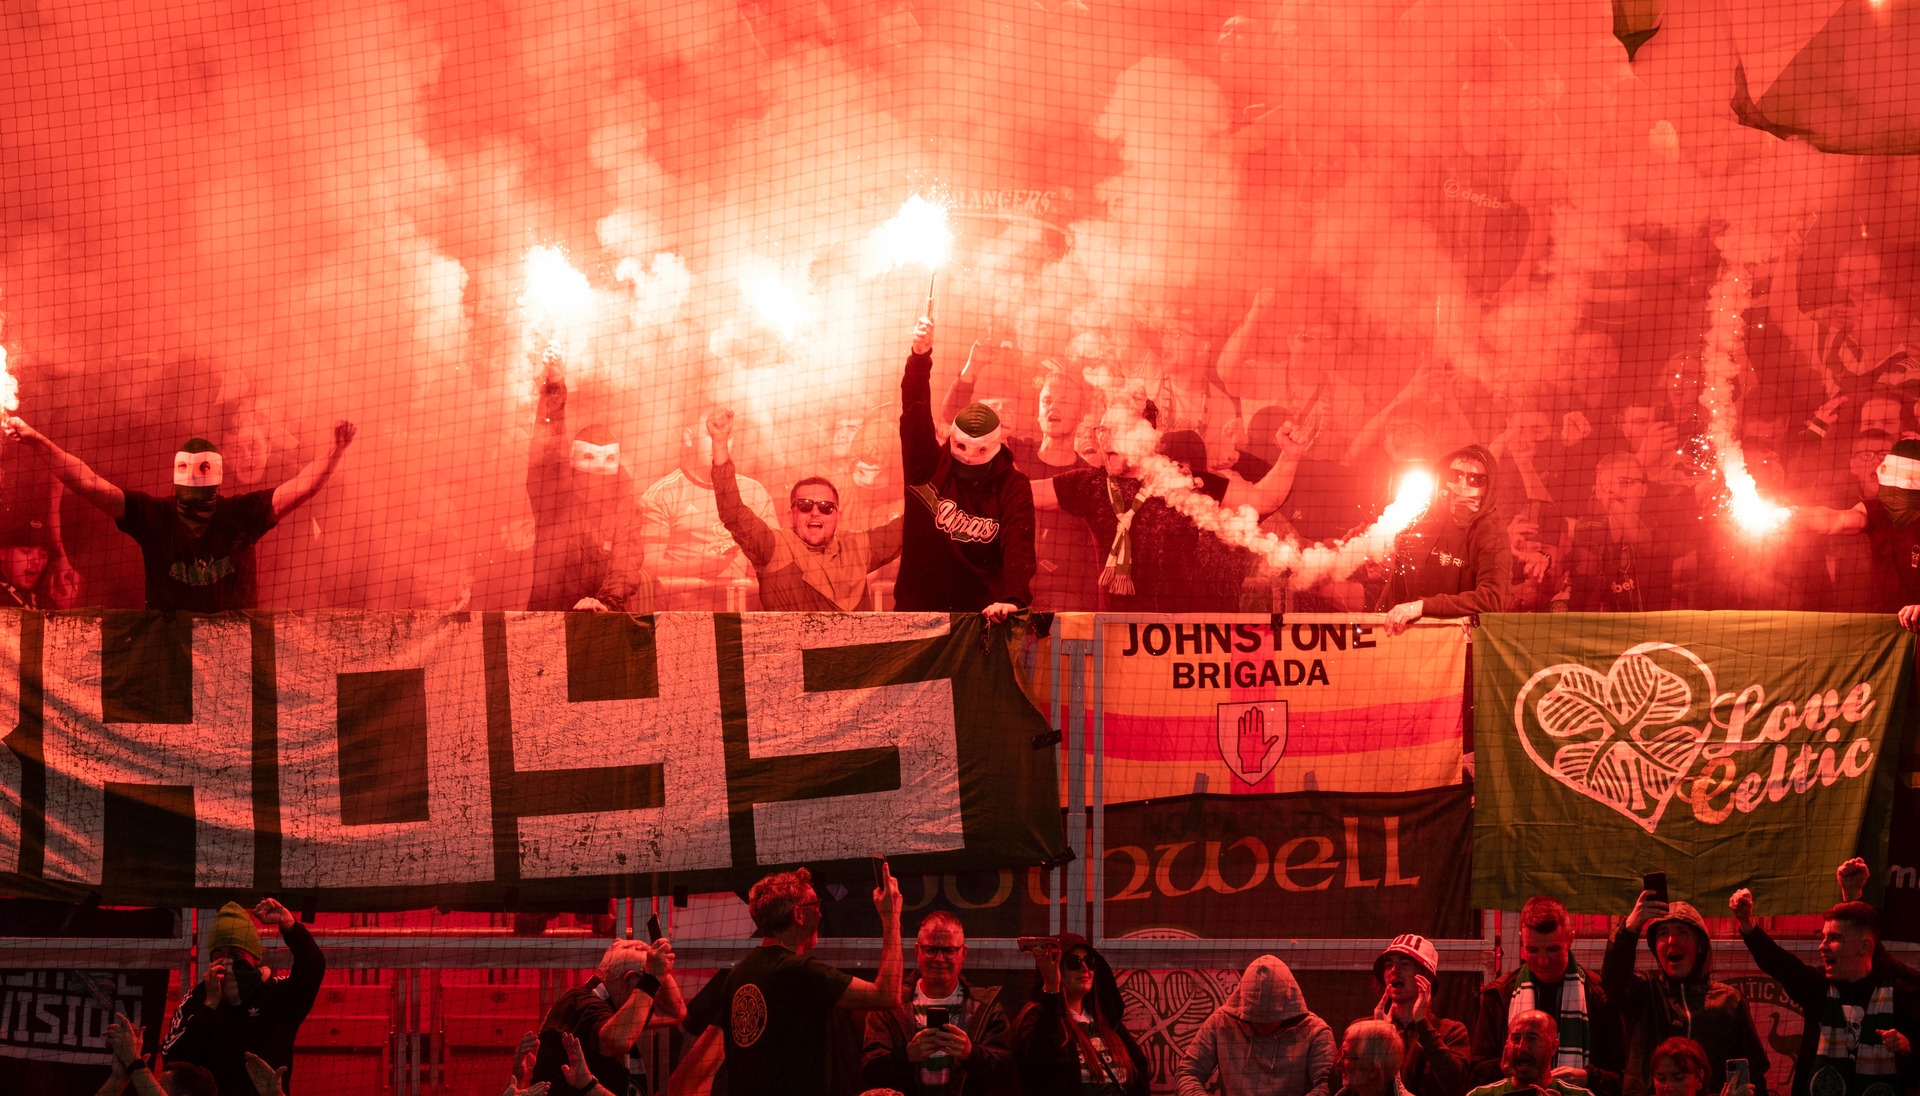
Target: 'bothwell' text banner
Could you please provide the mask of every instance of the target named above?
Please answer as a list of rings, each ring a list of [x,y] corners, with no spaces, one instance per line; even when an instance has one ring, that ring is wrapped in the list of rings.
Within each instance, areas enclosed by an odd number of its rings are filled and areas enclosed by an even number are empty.
[[[1062,847],[1053,753],[1031,743],[1048,725],[1020,690],[1001,628],[984,637],[978,616],[879,614],[248,613],[212,617],[136,612],[14,613],[0,614],[0,763],[0,891],[60,897],[99,891],[110,904],[215,905],[237,892],[309,896],[331,909],[592,899],[677,884],[709,889],[740,886],[775,865],[892,857],[906,870],[947,870],[1042,862]]]
[[[1778,613],[1482,615],[1475,661],[1476,804],[1473,901],[1477,907],[1513,909],[1532,894],[1555,894],[1579,912],[1620,913],[1632,907],[1644,870],[1666,870],[1674,894],[1706,910],[1721,909],[1732,890],[1751,886],[1762,914],[1813,913],[1832,905],[1832,867],[1859,851],[1877,861],[1885,848],[1914,640],[1892,617]]]
[[[1339,615],[1130,617],[1100,614],[1094,618],[1102,642],[1106,801],[1114,803],[1198,792],[1249,794],[1310,790],[1367,792],[1406,791],[1460,783],[1467,637],[1463,626],[1427,625],[1390,638],[1376,617],[1351,618]]]

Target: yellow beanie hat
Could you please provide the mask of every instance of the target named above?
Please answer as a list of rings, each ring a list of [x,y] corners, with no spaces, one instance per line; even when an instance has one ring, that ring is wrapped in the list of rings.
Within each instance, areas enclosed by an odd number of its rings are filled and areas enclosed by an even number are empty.
[[[247,909],[235,902],[228,902],[216,912],[209,945],[210,951],[229,946],[239,948],[248,952],[258,959],[263,955],[259,934]]]

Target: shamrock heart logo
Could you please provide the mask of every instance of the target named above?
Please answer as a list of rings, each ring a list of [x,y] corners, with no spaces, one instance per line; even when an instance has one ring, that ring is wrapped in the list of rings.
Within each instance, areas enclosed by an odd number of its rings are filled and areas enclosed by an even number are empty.
[[[1690,651],[1676,645],[1655,642],[1639,644],[1620,655],[1604,675],[1582,664],[1562,663],[1540,670],[1529,679],[1516,698],[1513,718],[1522,744],[1535,764],[1562,784],[1617,811],[1651,834],[1697,759],[1713,728],[1706,709],[1716,694],[1712,670]]]

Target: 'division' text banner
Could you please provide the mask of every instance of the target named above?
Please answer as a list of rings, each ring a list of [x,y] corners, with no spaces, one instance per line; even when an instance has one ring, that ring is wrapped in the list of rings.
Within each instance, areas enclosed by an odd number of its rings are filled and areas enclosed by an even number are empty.
[[[1243,794],[1302,791],[1398,792],[1460,783],[1467,634],[1458,624],[1420,626],[1390,638],[1377,617],[1350,618],[1336,615],[1239,616],[1100,616],[1095,617],[1102,651],[1106,802],[1115,803],[1190,793]]]
[[[893,857],[904,870],[953,870],[1039,863],[1062,847],[1053,752],[1033,745],[1047,725],[1018,686],[1002,627],[984,635],[978,616],[903,614],[273,613],[198,616],[136,612],[13,613],[0,614],[0,727],[13,727],[0,750],[0,891],[65,898],[98,890],[109,904],[217,905],[233,894],[304,895],[333,910],[594,899],[672,885],[711,889],[741,887],[771,866]]]
[[[1625,913],[1641,890],[1641,872],[1665,870],[1672,893],[1708,911],[1723,910],[1732,890],[1751,886],[1762,915],[1814,913],[1834,903],[1833,867],[1857,852],[1883,864],[1915,640],[1891,615],[1676,613],[1482,615],[1475,661],[1476,804],[1473,901],[1480,908],[1515,908],[1531,894],[1556,894],[1578,913]]]

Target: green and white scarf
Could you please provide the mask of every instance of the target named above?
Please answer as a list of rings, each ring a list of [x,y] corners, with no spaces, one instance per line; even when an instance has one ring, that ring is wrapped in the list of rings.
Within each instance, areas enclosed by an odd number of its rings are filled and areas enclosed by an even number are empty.
[[[1844,1063],[1851,1059],[1853,1072],[1858,1075],[1891,1076],[1897,1072],[1896,1055],[1879,1039],[1878,1030],[1894,1027],[1894,993],[1890,983],[1874,987],[1863,1016],[1857,1028],[1850,1024],[1838,988],[1830,984],[1819,1025],[1818,1058],[1830,1060],[1844,1070]]]
[[[1569,958],[1569,965],[1562,982],[1558,1014],[1559,1049],[1554,1066],[1587,1069],[1591,1044],[1591,1034],[1585,988],[1577,964]],[[1527,965],[1523,963],[1518,970],[1509,1002],[1508,1018],[1509,1026],[1521,1013],[1538,1009],[1535,979]]]

